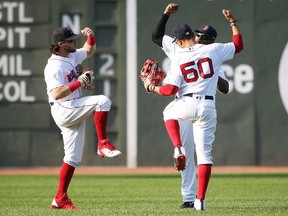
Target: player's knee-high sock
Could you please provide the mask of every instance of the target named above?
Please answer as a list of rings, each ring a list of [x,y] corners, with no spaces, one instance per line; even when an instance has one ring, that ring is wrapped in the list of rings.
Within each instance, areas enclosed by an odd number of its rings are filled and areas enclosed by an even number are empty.
[[[205,199],[205,195],[208,187],[209,180],[210,180],[212,165],[210,164],[202,164],[198,166],[198,186],[197,199]]]
[[[105,139],[107,139],[106,134],[106,130],[108,118],[108,112],[95,112],[94,115],[94,123],[96,128],[96,132],[98,137],[98,141]]]
[[[58,186],[58,190],[56,196],[56,198],[60,198],[63,197],[64,194],[67,194],[67,192],[69,185],[74,173],[75,167],[73,167],[66,163],[63,163],[60,170],[59,181]]]
[[[178,145],[182,146],[182,143],[180,137],[180,133],[179,124],[177,120],[174,120],[173,119],[165,121],[165,123],[166,129],[172,142],[172,143],[174,146],[175,147],[180,146]]]

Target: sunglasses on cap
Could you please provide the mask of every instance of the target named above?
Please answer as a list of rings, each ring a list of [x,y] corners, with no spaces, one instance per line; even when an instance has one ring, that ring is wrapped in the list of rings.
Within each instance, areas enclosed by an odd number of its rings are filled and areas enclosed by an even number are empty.
[[[202,40],[213,40],[210,38],[206,35],[202,33],[197,33],[196,36],[200,38]]]
[[[76,42],[76,39],[72,40],[66,40],[65,42],[69,43],[73,43]]]
[[[74,40],[67,40],[59,42],[58,43],[58,44],[67,43],[72,43],[76,42],[75,38]]]
[[[200,37],[205,35],[202,33],[197,32],[196,35],[196,36]]]

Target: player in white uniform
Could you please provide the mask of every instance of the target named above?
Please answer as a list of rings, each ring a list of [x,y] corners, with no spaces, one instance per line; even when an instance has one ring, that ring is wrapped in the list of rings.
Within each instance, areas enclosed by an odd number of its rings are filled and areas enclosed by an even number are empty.
[[[196,174],[194,158],[194,143],[192,130],[193,130],[191,121],[185,121],[181,120],[183,121],[179,121],[181,138],[186,154],[186,166],[185,170],[181,171],[182,183],[181,187],[181,191],[183,198],[183,202],[180,208],[193,208],[196,195]],[[165,31],[165,26],[169,18],[169,15],[172,14],[178,10],[178,5],[174,3],[169,3],[165,9],[163,14],[152,35],[152,40],[162,48],[165,52],[168,57],[173,60],[176,50],[180,48],[176,43],[172,43],[173,40],[174,39],[166,35],[164,35]],[[200,30],[196,30],[197,33],[195,38],[198,43],[207,44],[215,43],[214,42],[217,36],[217,32],[213,27],[205,25],[200,28]],[[227,94],[229,90],[229,83],[222,69],[219,73],[218,83],[217,84],[218,90],[222,93]]]
[[[195,210],[202,210],[206,209],[205,196],[211,173],[211,167],[213,163],[211,152],[216,128],[215,96],[220,67],[223,62],[232,58],[234,54],[241,51],[243,47],[242,38],[231,13],[227,10],[223,10],[223,14],[231,23],[233,34],[233,43],[223,44],[204,45],[196,44],[193,33],[188,25],[180,25],[174,28],[174,40],[181,49],[177,48],[176,54],[173,58],[170,69],[162,87],[148,86],[147,90],[152,91],[164,96],[176,94],[178,98],[169,104],[164,111],[164,121],[169,135],[175,148],[174,152],[174,156],[176,160],[176,169],[183,170],[186,164],[185,150],[180,139],[178,120],[188,119],[192,121],[193,125],[194,141],[196,146],[196,150],[198,167],[198,189],[197,198],[194,203]]]
[[[51,113],[55,122],[60,129],[62,134],[64,145],[64,155],[63,163],[60,170],[58,189],[51,205],[52,208],[69,209],[77,209],[69,198],[67,193],[69,185],[74,173],[75,167],[81,162],[83,151],[85,135],[85,123],[87,118],[93,118],[95,124],[98,141],[98,147],[97,154],[103,157],[107,157],[111,158],[120,156],[122,153],[111,144],[106,136],[106,128],[108,117],[108,113],[111,107],[111,100],[103,95],[98,95],[82,97],[81,88],[93,89],[93,83],[87,83],[81,77],[82,71],[79,71],[79,65],[88,57],[92,56],[96,49],[96,44],[94,32],[87,27],[80,31],[85,36],[87,36],[87,40],[81,49],[76,49],[76,41],[81,35],[74,34],[70,28],[66,27],[61,27],[54,31],[52,41],[50,48],[51,55],[44,70],[45,81],[47,86],[47,91],[49,103],[51,107]],[[93,82],[93,76],[90,75]]]

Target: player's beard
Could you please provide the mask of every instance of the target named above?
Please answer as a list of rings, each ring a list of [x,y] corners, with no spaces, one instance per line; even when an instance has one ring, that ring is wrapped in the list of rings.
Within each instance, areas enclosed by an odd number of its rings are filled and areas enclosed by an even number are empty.
[[[69,53],[73,53],[76,52],[76,48],[74,47],[64,46],[64,50]]]

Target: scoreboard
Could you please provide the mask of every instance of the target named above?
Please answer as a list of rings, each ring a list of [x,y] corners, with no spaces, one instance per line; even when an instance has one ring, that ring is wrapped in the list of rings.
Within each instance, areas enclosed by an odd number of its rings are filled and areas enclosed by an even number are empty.
[[[94,30],[97,44],[96,53],[93,57],[83,62],[83,66],[89,66],[95,71],[96,79],[95,84],[96,88],[93,92],[87,91],[83,95],[104,94],[112,100],[112,106],[109,117],[108,126],[108,136],[113,144],[123,151],[125,151],[126,146],[121,146],[125,138],[125,108],[121,104],[121,95],[125,95],[125,65],[119,62],[125,59],[125,43],[121,42],[125,29],[119,27],[125,25],[124,14],[122,14],[123,2],[115,0],[105,0],[83,1],[79,5],[79,1],[71,0],[67,1],[61,0],[57,1],[49,0],[34,0],[16,1],[0,1],[0,131],[0,143],[4,145],[0,161],[0,165],[52,165],[60,161],[49,159],[43,159],[40,154],[54,155],[60,160],[63,156],[62,147],[62,137],[51,116],[47,100],[46,85],[44,81],[43,70],[50,55],[49,46],[52,40],[52,34],[55,29],[61,26],[70,26],[75,33],[80,33],[80,30],[87,26]],[[92,163],[102,164],[103,160],[97,161],[96,157],[97,139],[92,121],[87,124],[86,145],[83,160],[83,164],[88,165]],[[78,47],[82,47],[87,38],[83,36],[77,42]],[[18,161],[13,158],[19,154]],[[120,164],[125,162],[120,159]],[[113,161],[107,163],[113,164]],[[17,150],[20,145],[21,149]]]

